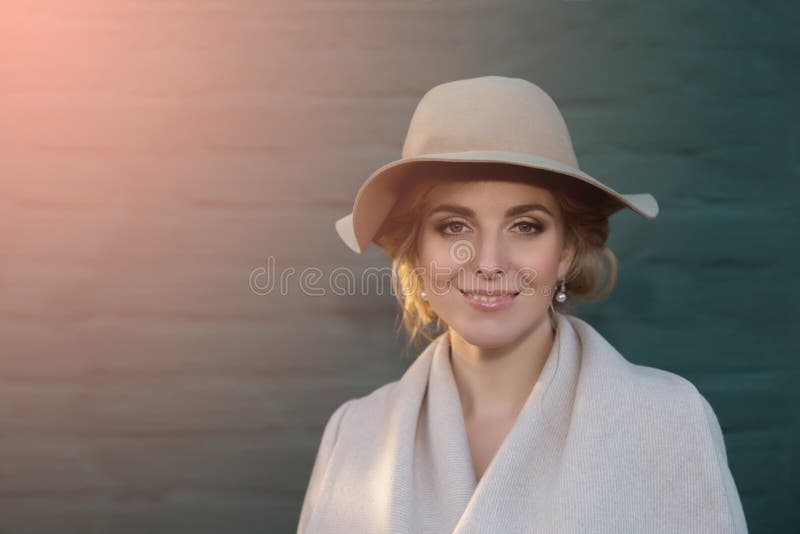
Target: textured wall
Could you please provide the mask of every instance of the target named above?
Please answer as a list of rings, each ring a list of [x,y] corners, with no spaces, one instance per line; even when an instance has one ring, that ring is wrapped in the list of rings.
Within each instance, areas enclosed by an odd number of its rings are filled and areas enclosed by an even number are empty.
[[[618,286],[609,300],[580,313],[632,361],[671,370],[693,381],[717,410],[751,532],[786,532],[798,522],[798,346],[790,331],[796,326],[798,160],[796,38],[790,41],[790,22],[798,13],[782,2],[612,1],[432,1],[76,0],[29,2],[9,0],[0,7],[0,533],[280,532],[293,530],[323,426],[336,404],[399,378],[409,361],[400,358],[404,339],[394,336],[395,310],[392,296],[305,295],[293,278],[286,293],[259,294],[250,287],[250,274],[274,257],[276,270],[387,267],[388,259],[375,249],[359,258],[337,240],[332,221],[348,212],[356,189],[373,169],[398,157],[410,115],[423,91],[444,81],[489,73],[534,80],[556,100],[568,122],[582,168],[624,192],[652,192],[662,209],[654,222],[625,211],[613,216],[611,245],[622,261]]]

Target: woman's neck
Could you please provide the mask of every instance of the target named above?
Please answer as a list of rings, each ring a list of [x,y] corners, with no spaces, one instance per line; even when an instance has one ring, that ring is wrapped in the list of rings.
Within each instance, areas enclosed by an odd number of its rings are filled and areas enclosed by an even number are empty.
[[[453,331],[449,331],[450,347],[450,361],[460,397],[465,419],[478,420],[514,419],[529,396],[552,348],[555,337],[548,315],[544,314],[542,319],[527,333],[511,344],[502,347],[487,349],[472,345]]]

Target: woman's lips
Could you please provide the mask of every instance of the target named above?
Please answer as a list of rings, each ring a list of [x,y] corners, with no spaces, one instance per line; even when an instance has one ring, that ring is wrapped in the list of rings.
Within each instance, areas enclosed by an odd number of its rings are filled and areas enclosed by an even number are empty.
[[[519,292],[509,293],[504,293],[492,296],[465,292],[459,288],[459,293],[466,299],[469,304],[481,310],[488,311],[493,311],[502,309],[511,305]]]

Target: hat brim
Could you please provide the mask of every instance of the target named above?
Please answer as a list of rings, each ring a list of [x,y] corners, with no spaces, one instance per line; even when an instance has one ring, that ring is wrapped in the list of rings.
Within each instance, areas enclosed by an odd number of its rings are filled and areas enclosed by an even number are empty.
[[[405,158],[388,163],[373,172],[361,186],[356,196],[352,212],[336,221],[335,227],[338,234],[346,245],[360,255],[374,238],[381,225],[393,207],[398,197],[400,186],[405,183],[408,171],[417,163],[428,162],[455,162],[500,163],[554,172],[580,180],[601,190],[618,201],[621,209],[627,207],[650,221],[657,216],[659,209],[656,199],[650,193],[622,194],[591,176],[578,169],[553,160],[529,154],[505,151],[465,151],[461,152],[430,154]]]

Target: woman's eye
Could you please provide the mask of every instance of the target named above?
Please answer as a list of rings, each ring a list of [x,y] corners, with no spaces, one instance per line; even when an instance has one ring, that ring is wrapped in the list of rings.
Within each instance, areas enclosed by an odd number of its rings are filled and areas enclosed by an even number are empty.
[[[469,230],[465,223],[457,221],[442,223],[438,228],[439,232],[446,235],[460,234]],[[543,226],[538,223],[527,221],[522,221],[512,226],[519,229],[518,233],[525,234],[538,234],[543,230]]]
[[[527,221],[523,221],[514,225],[515,228],[519,228],[523,234],[532,234],[541,232],[542,228],[539,224]]]
[[[465,228],[465,224],[461,222],[453,221],[455,222],[450,222],[442,224],[439,228],[439,231],[446,234],[456,234],[460,233]]]

